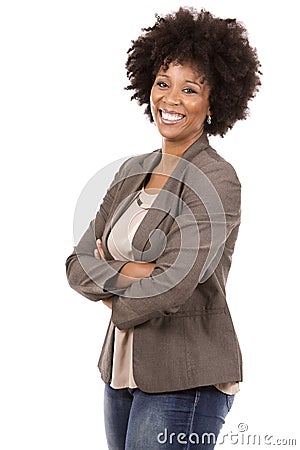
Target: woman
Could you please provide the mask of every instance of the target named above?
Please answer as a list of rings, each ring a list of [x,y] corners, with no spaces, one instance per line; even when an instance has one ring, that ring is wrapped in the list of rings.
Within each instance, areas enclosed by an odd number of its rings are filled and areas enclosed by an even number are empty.
[[[97,214],[66,263],[68,280],[72,288],[93,301],[100,301],[113,310],[99,362],[99,368],[105,384],[105,427],[109,450],[144,450],[194,448],[195,443],[200,448],[212,449],[242,380],[242,364],[241,353],[226,300],[225,287],[240,223],[240,183],[233,167],[209,145],[207,134],[223,136],[238,120],[247,118],[247,102],[256,95],[259,84],[259,63],[256,52],[249,44],[245,28],[234,19],[220,19],[203,10],[180,8],[178,12],[156,20],[154,26],[143,30],[143,34],[131,45],[126,66],[134,99],[146,107],[146,113],[155,124],[162,137],[162,148],[146,154],[131,157],[122,164],[108,189]]]

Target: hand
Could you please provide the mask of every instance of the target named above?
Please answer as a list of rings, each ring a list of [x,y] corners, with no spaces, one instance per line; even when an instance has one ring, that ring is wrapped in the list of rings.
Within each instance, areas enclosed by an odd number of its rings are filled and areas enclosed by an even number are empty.
[[[101,239],[97,239],[96,244],[97,244],[97,248],[94,251],[94,255],[96,259],[101,259],[105,260],[104,251],[103,251]]]
[[[102,300],[103,304],[107,306],[108,308],[112,309],[112,297],[107,298],[106,300]]]
[[[102,243],[100,239],[97,239],[96,244],[97,244],[97,248],[94,251],[94,257],[99,260],[101,259],[105,260],[104,252],[103,251],[102,247]],[[112,309],[112,297],[110,297],[102,301],[105,305],[111,309]]]
[[[124,265],[120,271],[120,274],[125,275],[117,278],[116,285],[117,288],[125,288],[129,286],[138,279],[144,278],[150,276],[155,267],[155,263],[140,262],[132,261],[134,262],[129,261]],[[94,251],[94,255],[96,259],[101,259],[105,260],[101,239],[97,239],[96,243],[97,247]],[[112,308],[112,297],[105,300],[102,300],[104,304],[110,308]]]

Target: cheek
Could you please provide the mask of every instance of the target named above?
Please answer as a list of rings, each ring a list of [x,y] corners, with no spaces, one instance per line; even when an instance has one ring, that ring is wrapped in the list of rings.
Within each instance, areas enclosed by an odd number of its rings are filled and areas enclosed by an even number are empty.
[[[158,113],[158,103],[160,99],[160,95],[155,92],[155,89],[152,89],[150,95],[150,107],[151,113],[154,119],[154,120]]]
[[[156,104],[158,100],[158,96],[155,88],[152,88],[150,94],[150,104],[154,106],[156,105],[154,104]]]
[[[153,88],[150,93],[150,103],[151,111],[152,109],[155,105],[155,93],[154,95]]]
[[[154,104],[153,101],[152,97],[150,97],[150,110],[153,117],[154,118],[156,114],[156,109]]]
[[[199,102],[196,102],[190,105],[190,110],[191,114],[195,115],[195,117],[201,118],[206,117],[208,109],[208,102],[204,101]]]

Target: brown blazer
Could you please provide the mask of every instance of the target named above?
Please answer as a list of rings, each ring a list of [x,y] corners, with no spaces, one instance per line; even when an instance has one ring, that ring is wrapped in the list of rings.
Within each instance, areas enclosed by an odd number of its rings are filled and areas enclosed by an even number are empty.
[[[242,380],[242,359],[239,345],[227,303],[225,287],[240,223],[240,198],[241,186],[233,167],[210,146],[205,133],[187,149],[137,229],[132,242],[134,261],[156,262],[151,276],[138,280],[125,289],[116,289],[113,282],[126,261],[115,261],[107,249],[107,239],[110,230],[160,160],[162,149],[127,159],[120,167],[106,193],[96,216],[65,263],[70,286],[90,300],[97,301],[113,296],[112,314],[98,364],[102,379],[108,384],[111,379],[114,335],[114,328],[127,329],[134,327],[133,356],[133,372],[135,381],[140,389],[149,393],[175,391],[194,387]],[[96,260],[93,255],[97,238],[101,238],[106,260]]]

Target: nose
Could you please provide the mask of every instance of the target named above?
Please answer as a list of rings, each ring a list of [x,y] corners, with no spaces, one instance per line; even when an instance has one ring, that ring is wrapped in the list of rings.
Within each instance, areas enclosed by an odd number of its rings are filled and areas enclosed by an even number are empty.
[[[164,98],[164,102],[169,105],[178,105],[180,102],[180,96],[178,90],[174,88],[169,88],[165,93]]]

